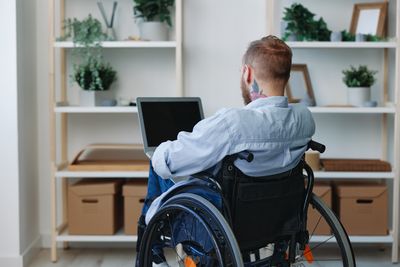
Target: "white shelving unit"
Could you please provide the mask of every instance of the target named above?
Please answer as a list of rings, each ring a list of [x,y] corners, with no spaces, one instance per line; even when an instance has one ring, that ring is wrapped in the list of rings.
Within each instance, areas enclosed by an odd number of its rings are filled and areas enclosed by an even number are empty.
[[[175,41],[106,41],[101,43],[102,48],[176,48],[177,46],[177,42]],[[73,42],[64,41],[62,42],[55,42],[54,47],[59,48],[71,48],[80,47],[73,44]]]
[[[385,236],[350,236],[350,242],[353,244],[389,244],[393,242],[393,237],[392,235],[389,235]],[[333,236],[331,239],[327,239],[330,237],[326,236],[313,236],[310,241],[312,243],[318,243],[316,244],[323,242],[332,243],[336,242],[336,240]]]
[[[356,107],[358,108],[352,107],[309,107],[310,111],[313,113],[329,113],[356,114],[393,114],[396,112],[396,108],[392,107]]]
[[[397,46],[397,42],[393,41],[383,42],[320,42],[314,41],[316,42],[287,42],[288,45],[292,48],[357,48],[369,48],[367,49],[374,48],[378,49],[385,48],[396,48]]]
[[[149,172],[137,171],[97,171],[99,172],[91,171],[69,171],[65,169],[56,172],[55,175],[56,178],[110,178],[120,177],[127,178],[138,178],[147,177]]]
[[[108,107],[93,107],[73,106],[59,106],[54,108],[54,112],[57,113],[136,113],[138,112],[136,107],[126,107],[122,106]]]
[[[130,243],[138,241],[137,240],[137,236],[130,235],[126,235],[121,231],[117,232],[115,235],[104,236],[94,235],[71,235],[66,231],[61,232],[55,239],[59,242],[126,242]]]
[[[381,116],[382,134],[382,157],[386,159],[389,145],[388,136],[389,131],[388,120],[393,120],[394,127],[393,132],[393,153],[392,172],[315,172],[316,179],[321,180],[378,180],[385,179],[393,182],[392,193],[393,197],[392,206],[392,228],[389,235],[385,236],[350,236],[350,240],[354,244],[379,243],[392,244],[392,262],[398,262],[399,217],[399,187],[400,171],[399,167],[400,157],[400,110],[398,104],[400,100],[400,85],[398,75],[400,68],[400,4],[398,0],[393,0],[396,4],[395,17],[395,36],[390,36],[389,41],[383,42],[287,42],[294,52],[307,49],[308,56],[312,50],[327,49],[351,49],[353,53],[357,53],[357,50],[373,49],[374,50],[383,51],[383,58],[384,62],[383,73],[383,82],[382,99],[384,103],[389,101],[389,84],[388,79],[393,79],[394,92],[391,101],[396,105],[388,107],[376,107],[372,108],[366,107],[357,108],[347,107],[310,107],[310,111],[314,114],[327,114],[323,116],[344,116],[348,114],[360,114],[357,116]],[[280,8],[283,2],[276,0],[267,0],[267,22],[269,34],[279,35],[280,25],[277,24],[281,17]],[[389,76],[389,50],[395,51],[395,70]],[[327,239],[322,236],[315,236],[311,241],[316,242],[320,242]],[[353,2],[348,2],[349,8],[353,6]],[[356,64],[356,62],[349,62],[349,64]],[[359,137],[362,138],[362,132]]]
[[[52,236],[51,251],[51,258],[53,262],[57,261],[57,243],[63,242],[64,246],[68,246],[68,242],[136,242],[137,236],[125,235],[121,229],[117,234],[111,236],[75,235],[68,235],[67,196],[68,179],[73,178],[144,178],[148,177],[148,171],[71,171],[67,170],[68,162],[68,123],[69,115],[73,114],[96,113],[103,114],[137,113],[137,108],[129,106],[101,107],[91,107],[68,105],[66,65],[68,55],[66,51],[77,47],[71,42],[59,42],[55,40],[58,34],[56,27],[57,23],[65,18],[66,0],[49,0],[49,89],[50,128],[51,186],[51,232]],[[175,53],[175,76],[176,96],[183,96],[182,86],[183,82],[182,57],[182,0],[175,0],[175,19],[174,23],[175,29],[175,41],[109,41],[100,43],[102,47],[108,49],[173,49]],[[61,194],[58,193],[57,186],[61,185]],[[62,215],[61,221],[58,220],[58,215]],[[94,8],[97,8],[94,1]]]
[[[396,173],[392,172],[328,172],[321,171],[317,172],[313,172],[316,179],[368,179],[394,179]]]

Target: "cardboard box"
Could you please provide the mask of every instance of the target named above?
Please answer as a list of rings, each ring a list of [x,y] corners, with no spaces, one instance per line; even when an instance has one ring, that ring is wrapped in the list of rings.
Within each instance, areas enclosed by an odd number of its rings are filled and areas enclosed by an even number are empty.
[[[121,227],[122,217],[122,202],[121,189],[122,181],[114,179],[110,180],[100,179],[96,180],[92,179],[85,179],[69,186],[68,195],[68,224],[69,234],[78,235],[113,235]]]
[[[338,184],[335,188],[335,194],[337,197],[337,206],[340,219],[344,227],[349,235],[388,235],[388,207],[387,186],[380,184],[370,184]]]
[[[320,213],[310,205],[308,210],[307,227],[310,235],[331,235],[331,229],[327,223],[324,219],[320,219],[321,217]],[[313,193],[317,196],[330,208],[332,207],[332,187],[328,184],[315,184],[313,189]]]
[[[147,192],[147,180],[140,180],[138,181],[131,181],[127,183],[123,186],[124,206],[124,230],[125,234],[130,235],[137,235],[137,223],[141,213],[143,205]]]

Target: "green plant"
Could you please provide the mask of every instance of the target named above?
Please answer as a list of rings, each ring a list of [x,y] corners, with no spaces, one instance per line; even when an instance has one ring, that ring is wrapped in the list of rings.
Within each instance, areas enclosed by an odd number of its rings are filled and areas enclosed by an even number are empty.
[[[110,38],[103,32],[101,22],[93,17],[89,13],[88,17],[81,21],[75,18],[71,19],[66,19],[64,22],[64,35],[57,40],[64,41],[71,37],[74,44],[78,46],[78,47],[74,49],[72,54],[74,58],[73,69],[73,74],[70,76],[71,80],[77,82],[80,87],[85,90],[108,90],[110,86],[116,79],[116,73],[108,63],[103,63],[101,44],[102,41],[110,40]]]
[[[345,30],[343,30],[342,32],[341,30],[342,36],[342,41],[355,41],[355,35]]]
[[[323,19],[322,16],[319,20],[315,21],[314,22],[314,28],[312,33],[311,34],[311,40],[325,41],[329,41],[330,39],[331,32],[328,28],[326,23]]]
[[[374,42],[385,41],[386,41],[386,38],[381,37],[376,35],[368,34],[366,36],[366,41]]]
[[[376,80],[374,76],[377,72],[378,71],[374,71],[367,69],[369,68],[365,65],[359,65],[358,69],[351,65],[349,69],[342,70],[343,75],[344,73],[343,82],[349,87],[368,87],[372,86],[375,82]]]
[[[287,39],[288,35],[295,34],[300,41],[305,40],[310,40],[327,41],[330,39],[330,35],[331,31],[329,30],[325,21],[321,18],[318,20],[314,20],[315,14],[311,12],[301,4],[295,3],[290,6],[291,7],[286,7],[284,13],[283,20],[287,22],[287,25],[285,34],[284,39]]]
[[[78,66],[74,70],[74,76],[73,74],[74,79],[83,90],[108,90],[110,86],[116,79],[116,73],[110,65],[109,63],[104,63],[95,59],[93,59]]]
[[[75,18],[69,18],[64,21],[64,25],[63,27],[64,31],[64,35],[58,40],[64,41],[72,37],[72,41],[76,44],[86,47],[95,45],[99,45],[103,41],[109,40],[109,37],[103,32],[101,22],[93,17],[89,13],[88,17],[81,21]]]
[[[146,21],[155,21],[166,22],[170,26],[172,26],[171,17],[170,7],[174,6],[174,0],[133,0],[134,4],[134,12],[135,18],[140,18]]]
[[[355,35],[345,30],[343,30],[342,32],[341,30],[342,36],[342,40],[345,41],[355,41]],[[380,37],[376,35],[368,34],[366,36],[366,41],[373,42],[385,41],[386,39],[387,38]]]

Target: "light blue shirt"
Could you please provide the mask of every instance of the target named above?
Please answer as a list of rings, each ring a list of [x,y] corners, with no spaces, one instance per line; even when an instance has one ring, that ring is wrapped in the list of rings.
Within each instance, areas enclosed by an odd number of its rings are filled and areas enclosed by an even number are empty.
[[[288,171],[297,165],[306,149],[309,142],[315,131],[315,124],[311,114],[307,107],[301,104],[288,104],[288,98],[281,96],[260,98],[241,108],[222,109],[212,116],[197,123],[192,132],[180,132],[176,141],[167,141],[159,145],[155,151],[152,160],[153,168],[159,176],[167,179],[173,177],[184,177],[210,168],[216,165],[226,156],[246,150],[254,154],[254,160],[250,163],[243,160],[236,160],[235,165],[245,174],[251,176],[266,176]]]

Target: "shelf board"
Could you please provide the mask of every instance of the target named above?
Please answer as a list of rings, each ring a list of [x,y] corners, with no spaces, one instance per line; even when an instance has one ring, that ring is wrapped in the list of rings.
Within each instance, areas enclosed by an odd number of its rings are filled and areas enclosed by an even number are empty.
[[[137,242],[137,236],[131,235],[125,235],[122,230],[121,230],[114,235],[69,235],[67,230],[61,234],[56,237],[57,242],[66,242],[64,241],[71,242]],[[372,243],[392,243],[394,238],[390,235],[385,236],[350,236],[351,243],[357,243],[361,244]],[[331,236],[313,236],[310,241],[310,243],[318,243],[322,242],[333,243],[337,241],[334,237],[326,241]]]
[[[292,48],[377,48],[375,49],[382,48],[395,48],[397,47],[397,43],[392,41],[388,42],[327,42],[329,41],[323,42],[315,42],[311,41],[307,42],[303,42],[287,42],[288,45]]]
[[[60,242],[113,242],[137,242],[137,236],[133,235],[125,235],[121,228],[115,235],[69,235],[68,230],[66,230],[55,238]],[[388,235],[384,236],[350,236],[351,243],[392,243],[393,239],[392,235]],[[324,242],[331,243],[336,242],[335,237],[331,238],[328,236],[313,236],[310,241],[312,243],[317,243]],[[326,239],[330,238],[329,240]]]
[[[363,114],[394,114],[397,108],[393,107],[309,107],[309,110],[313,113],[344,113]]]
[[[112,177],[121,178],[148,178],[148,171],[69,171],[65,169],[60,171],[57,171],[55,176],[58,178],[66,177],[69,178],[75,178],[79,177],[86,178],[114,178]],[[317,172],[313,172],[316,179],[394,179],[394,172],[330,172],[321,171]]]
[[[373,114],[395,114],[395,107],[309,107],[309,110],[313,113],[336,113]],[[54,110],[57,113],[137,113],[137,107],[127,106],[117,106],[109,107],[97,106],[93,107],[75,106],[56,106]]]
[[[101,47],[106,48],[176,48],[178,42],[174,41],[105,41],[101,43]],[[80,46],[73,45],[75,44],[71,41],[66,41],[58,42],[58,41],[54,43],[54,47],[59,48],[75,48]]]
[[[392,172],[333,172],[317,171],[319,172],[314,172],[314,177],[317,179],[394,179],[396,173]]]
[[[70,235],[69,236],[68,231],[65,231],[61,234],[56,237],[56,241],[61,242],[115,242],[136,242],[137,240],[137,236],[135,235],[125,235],[122,229],[119,231],[114,235]]]
[[[55,176],[57,178],[148,178],[148,171],[74,171],[63,170],[55,172]]]
[[[392,243],[393,239],[392,235],[387,235],[385,236],[349,236],[350,240],[350,242],[354,244],[356,243],[360,244],[373,243]],[[337,241],[334,237],[328,240],[327,239],[331,237],[329,236],[313,236],[310,241],[310,243],[318,243],[322,242],[333,243]]]
[[[93,107],[75,106],[56,106],[54,110],[57,113],[136,113],[138,112],[137,107],[129,106],[117,106],[109,107],[97,106]]]

